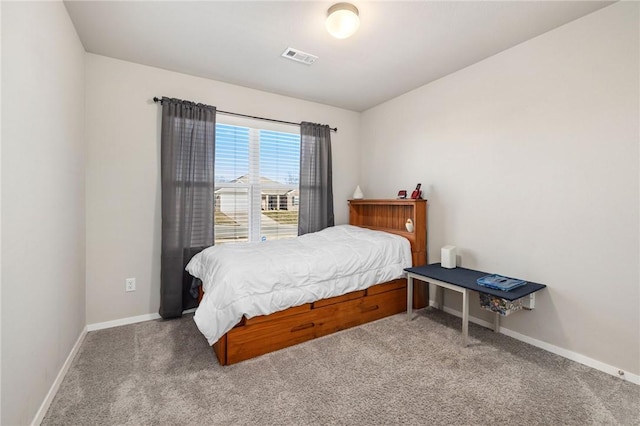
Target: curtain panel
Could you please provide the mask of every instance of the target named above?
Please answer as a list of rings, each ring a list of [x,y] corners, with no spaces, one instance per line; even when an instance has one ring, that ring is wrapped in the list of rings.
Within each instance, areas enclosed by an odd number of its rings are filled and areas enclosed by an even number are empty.
[[[328,125],[322,125],[306,122],[301,122],[300,176],[299,184],[300,190],[298,229],[299,235],[318,231],[334,225],[333,193],[332,184],[332,166],[330,128]]]
[[[159,315],[164,319],[182,316],[182,311],[197,306],[197,299],[190,293],[192,278],[185,270],[185,266],[194,255],[203,249],[214,244],[214,172],[216,108],[211,106],[162,97],[161,161],[162,223],[161,280],[161,295]]]

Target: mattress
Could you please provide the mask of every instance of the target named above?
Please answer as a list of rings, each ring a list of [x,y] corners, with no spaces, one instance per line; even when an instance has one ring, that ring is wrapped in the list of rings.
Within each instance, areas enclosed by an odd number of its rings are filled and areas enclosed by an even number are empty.
[[[248,318],[261,315],[266,315],[292,307],[366,288],[376,284],[403,277],[404,269],[412,266],[410,243],[406,238],[397,235],[349,225],[339,225],[291,239],[249,243],[232,243],[209,247],[192,258],[185,269],[192,275],[202,280],[204,288],[204,296],[193,318],[210,345],[215,342],[238,323],[244,315]]]

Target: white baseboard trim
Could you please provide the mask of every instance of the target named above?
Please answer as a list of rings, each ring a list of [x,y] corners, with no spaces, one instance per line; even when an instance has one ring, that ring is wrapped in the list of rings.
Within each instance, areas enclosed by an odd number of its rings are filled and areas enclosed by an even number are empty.
[[[40,425],[50,406],[62,382],[83,342],[88,330],[86,326],[85,326],[64,363],[45,398],[38,410],[31,424],[33,426]]]
[[[94,331],[99,330],[126,325],[147,321],[161,319],[160,315],[156,313],[151,314],[147,314],[131,317],[123,318],[115,320],[98,323],[90,324],[87,325],[87,331]]]
[[[147,314],[131,317],[123,318],[115,320],[105,322],[90,324],[87,325],[87,331],[93,331],[126,325],[142,322],[153,320],[161,319],[160,315],[156,313],[151,314]],[[193,309],[184,310],[182,314],[194,313],[197,308],[191,308]]]
[[[548,343],[522,334],[500,325],[500,333],[521,341],[589,367],[606,373],[637,385],[640,385],[640,375],[630,373],[618,368],[580,354]],[[469,321],[487,328],[493,329],[493,323],[469,315]],[[458,317],[462,317],[462,313],[458,311],[445,306],[443,310],[445,312]],[[435,301],[429,300],[429,306],[439,308]],[[623,375],[618,374],[622,371]]]

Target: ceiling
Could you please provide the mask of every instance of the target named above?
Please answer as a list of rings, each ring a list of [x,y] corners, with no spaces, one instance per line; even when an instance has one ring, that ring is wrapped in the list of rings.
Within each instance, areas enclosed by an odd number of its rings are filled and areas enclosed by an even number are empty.
[[[323,27],[327,9],[335,2],[324,1],[66,1],[65,5],[87,52],[334,106],[356,111],[365,110],[479,61],[608,5],[610,1],[367,1],[353,0],[360,12],[361,26],[354,36],[343,40],[333,39]],[[320,57],[311,66],[284,59],[281,55],[288,46]]]

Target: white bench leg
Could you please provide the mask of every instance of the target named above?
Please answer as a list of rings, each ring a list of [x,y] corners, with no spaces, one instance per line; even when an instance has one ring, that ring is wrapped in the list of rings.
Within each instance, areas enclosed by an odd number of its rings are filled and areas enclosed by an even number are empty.
[[[436,286],[435,290],[436,294],[436,302],[438,305],[438,309],[440,310],[444,310],[444,298],[445,288],[441,286]]]
[[[408,285],[407,288],[407,312],[408,320],[412,320],[412,312],[413,290],[413,278],[410,274],[407,278]]]
[[[469,308],[469,292],[466,288],[462,293],[463,295],[462,318],[462,323],[463,345],[467,347],[468,337],[468,330]]]

